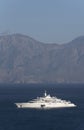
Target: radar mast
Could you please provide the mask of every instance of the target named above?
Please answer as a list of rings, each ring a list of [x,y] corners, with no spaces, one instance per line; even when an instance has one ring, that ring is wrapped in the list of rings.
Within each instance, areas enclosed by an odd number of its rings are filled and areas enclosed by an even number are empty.
[[[47,96],[46,89],[44,94],[45,98]]]

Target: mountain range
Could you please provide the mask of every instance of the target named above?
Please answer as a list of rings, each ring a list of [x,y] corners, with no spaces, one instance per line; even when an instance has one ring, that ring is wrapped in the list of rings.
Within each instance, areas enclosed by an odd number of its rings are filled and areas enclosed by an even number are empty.
[[[4,35],[0,36],[0,83],[84,83],[84,36],[77,37],[77,38],[66,44],[59,44],[51,43],[53,44],[43,43],[38,41],[28,36],[20,34],[13,34],[9,35]]]

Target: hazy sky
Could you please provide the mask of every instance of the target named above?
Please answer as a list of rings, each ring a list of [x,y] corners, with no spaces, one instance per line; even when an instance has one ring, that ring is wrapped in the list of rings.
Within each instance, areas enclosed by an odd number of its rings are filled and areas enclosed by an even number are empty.
[[[67,42],[78,36],[83,35],[84,35],[84,0],[0,0],[0,33],[6,32],[17,33],[21,33],[26,34],[38,40],[45,42],[49,42],[62,43]]]

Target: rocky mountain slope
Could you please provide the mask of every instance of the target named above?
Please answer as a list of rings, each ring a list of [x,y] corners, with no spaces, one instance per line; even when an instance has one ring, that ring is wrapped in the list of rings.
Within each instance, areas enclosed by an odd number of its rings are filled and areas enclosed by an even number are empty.
[[[73,40],[69,43],[61,45],[55,44],[46,44],[35,40],[28,36],[27,36],[20,34],[14,34],[10,35],[6,35],[0,36],[0,83],[84,83],[84,36],[79,37]]]

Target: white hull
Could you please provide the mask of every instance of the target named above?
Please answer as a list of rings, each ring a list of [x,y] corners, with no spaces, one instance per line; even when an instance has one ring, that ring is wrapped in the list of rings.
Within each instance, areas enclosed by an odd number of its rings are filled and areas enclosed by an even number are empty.
[[[66,104],[56,103],[58,104],[52,103],[48,104],[34,103],[15,103],[18,108],[41,108],[45,109],[49,108],[47,109],[51,108],[49,109],[54,108],[59,108],[72,107],[76,107],[76,105],[72,104]]]

